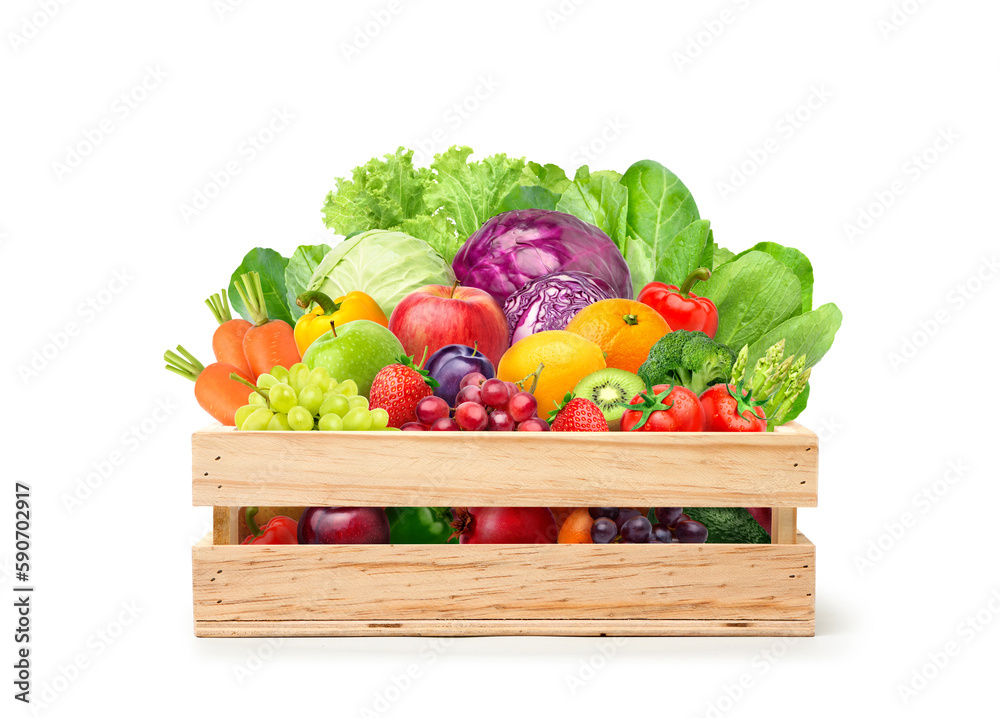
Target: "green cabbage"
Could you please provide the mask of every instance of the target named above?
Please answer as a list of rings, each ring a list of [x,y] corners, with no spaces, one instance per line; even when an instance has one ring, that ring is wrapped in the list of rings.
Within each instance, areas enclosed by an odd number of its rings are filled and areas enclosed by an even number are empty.
[[[327,253],[314,272],[308,284],[308,289],[321,291],[334,299],[356,290],[363,291],[376,301],[388,317],[402,298],[414,290],[430,284],[449,285],[454,283],[455,277],[450,265],[426,242],[401,232],[382,230],[370,230],[350,237],[335,246]]]

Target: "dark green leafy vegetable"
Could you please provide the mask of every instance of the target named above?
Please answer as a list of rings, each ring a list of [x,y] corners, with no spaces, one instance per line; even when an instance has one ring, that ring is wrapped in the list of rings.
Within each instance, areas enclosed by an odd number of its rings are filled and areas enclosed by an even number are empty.
[[[696,263],[701,254],[700,248],[691,265],[685,266],[662,265],[661,259],[668,253],[668,246],[681,231],[700,219],[697,206],[690,192],[677,176],[661,164],[651,160],[644,160],[631,165],[620,181],[628,190],[627,231],[629,236],[642,241],[650,247],[654,266],[658,272],[664,271],[672,278],[681,281],[697,267]]]
[[[618,182],[618,174],[609,172],[596,172],[591,174],[585,165],[579,169],[574,180],[563,192],[556,206],[557,210],[572,215],[601,229],[607,234],[621,251],[625,245],[627,237],[626,231],[628,190]]]
[[[718,267],[709,280],[701,284],[701,295],[712,300],[719,309],[719,325],[715,338],[725,344],[738,347],[755,342],[783,322],[801,312],[801,291],[799,279],[783,264],[766,253],[753,251]]]
[[[816,365],[831,347],[842,322],[842,314],[835,304],[829,303],[809,312],[791,318],[760,336],[749,347],[748,360],[751,365],[764,355],[767,349],[782,339],[785,343],[785,355],[806,355],[806,368]]]
[[[654,280],[655,267],[652,247],[639,240],[628,236],[623,254],[629,266],[633,285],[633,297],[637,296],[644,286]]]
[[[810,390],[810,386],[807,381],[805,388],[795,401],[784,419],[786,423],[795,420],[807,406]]]
[[[289,308],[291,314],[296,320],[303,314],[303,310],[298,306],[296,300],[299,295],[304,292],[315,270],[331,248],[325,244],[305,245],[299,246],[289,259],[284,276],[286,288],[286,304]]]
[[[735,258],[734,253],[727,249],[719,246],[718,244],[713,242],[713,253],[712,264],[709,268],[713,270],[719,266]]]
[[[716,245],[714,241],[714,232],[710,229],[709,229],[706,243],[699,261],[696,266],[692,271],[702,267],[709,268],[713,266],[714,260],[714,254]]]
[[[561,196],[541,186],[517,186],[501,201],[498,211],[502,213],[508,211],[538,208],[552,211],[556,209],[556,205]]]
[[[799,250],[772,242],[761,242],[750,249],[735,255],[737,259],[751,251],[764,252],[785,265],[799,278],[802,291],[802,312],[809,312],[812,308],[812,295],[814,279],[812,265],[808,258]]]
[[[232,275],[228,291],[231,307],[246,319],[250,320],[250,314],[236,289],[236,283],[243,274],[253,271],[259,274],[268,317],[272,320],[283,320],[294,326],[294,321],[287,302],[288,291],[285,282],[285,271],[290,261],[272,249],[256,248],[248,253]]]
[[[697,220],[687,226],[665,245],[658,256],[658,262],[654,277],[656,281],[680,287],[691,272],[700,267],[711,265],[713,245],[709,220]]]

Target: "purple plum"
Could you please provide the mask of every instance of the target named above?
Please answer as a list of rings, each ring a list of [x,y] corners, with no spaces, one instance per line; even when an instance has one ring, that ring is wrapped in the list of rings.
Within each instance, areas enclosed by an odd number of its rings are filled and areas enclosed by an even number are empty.
[[[488,379],[495,377],[495,368],[487,357],[477,350],[462,344],[450,344],[440,348],[429,357],[424,368],[441,385],[432,390],[435,395],[445,400],[450,406],[454,406],[456,397],[460,388],[459,384],[466,375],[475,372],[481,373]]]

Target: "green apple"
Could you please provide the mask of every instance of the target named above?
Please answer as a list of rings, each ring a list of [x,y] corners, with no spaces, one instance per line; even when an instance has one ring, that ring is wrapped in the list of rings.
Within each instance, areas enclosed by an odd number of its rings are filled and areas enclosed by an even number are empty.
[[[340,382],[350,379],[355,381],[360,395],[368,396],[374,378],[383,367],[397,362],[405,353],[402,345],[395,335],[385,327],[372,321],[359,319],[348,322],[319,337],[307,349],[301,360],[312,370],[323,366],[332,378]]]

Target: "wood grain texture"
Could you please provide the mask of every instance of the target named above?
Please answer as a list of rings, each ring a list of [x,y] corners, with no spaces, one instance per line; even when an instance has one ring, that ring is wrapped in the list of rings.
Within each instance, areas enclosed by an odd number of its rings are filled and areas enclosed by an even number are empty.
[[[483,619],[479,620],[410,620],[387,622],[320,620],[294,621],[195,621],[195,636],[211,638],[250,637],[257,638],[268,637],[477,636],[723,636],[788,636],[807,637],[815,635],[815,620],[777,620],[732,621],[672,619],[633,620]]]
[[[772,508],[771,519],[771,544],[795,544],[797,535],[797,508],[776,508]]]
[[[785,545],[709,544],[701,545],[537,545],[197,546],[193,548],[194,617],[197,622],[270,622],[276,625],[294,621],[360,622],[526,620],[700,620],[743,623],[758,621],[812,621],[814,616],[814,546],[800,535],[801,544]]]
[[[213,540],[216,545],[237,545],[240,543],[237,516],[239,512],[239,507],[213,506]]]
[[[747,506],[801,507],[816,506],[818,445],[815,433],[793,423],[766,434],[714,433],[629,433],[473,432],[239,432],[219,425],[193,434],[193,501],[194,505],[345,506]]]

